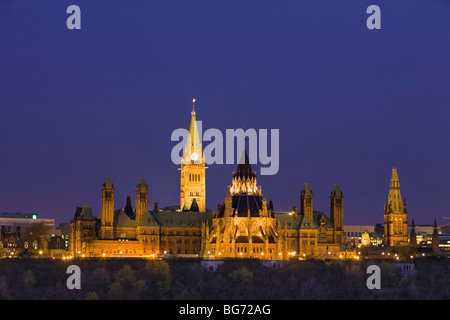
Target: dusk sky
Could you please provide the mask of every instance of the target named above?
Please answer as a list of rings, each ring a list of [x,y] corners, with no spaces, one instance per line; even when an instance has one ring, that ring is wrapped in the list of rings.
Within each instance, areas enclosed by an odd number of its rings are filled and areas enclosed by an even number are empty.
[[[232,129],[247,128],[280,130],[280,166],[277,175],[261,176],[258,165],[254,165],[265,198],[273,201],[275,211],[289,211],[298,204],[303,183],[308,182],[314,194],[314,209],[330,214],[329,196],[336,182],[344,193],[344,225],[372,225],[383,222],[383,206],[387,198],[392,167],[398,167],[402,196],[407,198],[409,223],[413,217],[417,224],[450,223],[450,3],[445,0],[344,0],[201,1],[149,0],[122,1],[0,0],[0,212],[37,212],[41,218],[54,218],[57,224],[71,221],[77,206],[91,205],[95,216],[100,217],[101,188],[106,176],[110,175],[115,188],[115,207],[124,207],[127,194],[134,200],[135,187],[143,175],[149,186],[150,209],[156,201],[160,207],[179,204],[180,173],[171,160],[172,130],[189,127],[192,97],[196,98],[197,119],[203,121],[203,128]],[[214,209],[222,202],[237,165],[211,165],[206,171],[207,208]],[[73,3],[81,7],[81,30],[68,30],[66,8]],[[381,8],[381,30],[368,30],[366,8],[373,3]]]

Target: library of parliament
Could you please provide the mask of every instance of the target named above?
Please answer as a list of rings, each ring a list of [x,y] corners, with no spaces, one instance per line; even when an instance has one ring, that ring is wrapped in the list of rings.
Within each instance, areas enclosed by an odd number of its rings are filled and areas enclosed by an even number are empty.
[[[338,185],[333,186],[330,197],[330,211],[328,216],[313,209],[313,193],[307,182],[300,193],[299,209],[295,205],[290,212],[281,213],[274,211],[271,201],[267,201],[257,183],[257,177],[250,164],[246,150],[232,177],[232,184],[224,188],[225,199],[214,211],[206,210],[206,191],[205,160],[196,123],[196,114],[194,109],[191,113],[191,119],[188,139],[182,155],[180,173],[180,205],[172,207],[149,210],[149,187],[143,177],[138,181],[135,192],[135,201],[134,210],[129,196],[124,208],[114,209],[114,184],[108,175],[102,186],[100,219],[95,217],[90,206],[78,207],[70,224],[71,230],[70,253],[72,257],[156,257],[166,255],[206,259],[241,258],[254,258],[268,260],[284,260],[296,257],[301,258],[339,258],[346,253],[343,231],[343,194]]]

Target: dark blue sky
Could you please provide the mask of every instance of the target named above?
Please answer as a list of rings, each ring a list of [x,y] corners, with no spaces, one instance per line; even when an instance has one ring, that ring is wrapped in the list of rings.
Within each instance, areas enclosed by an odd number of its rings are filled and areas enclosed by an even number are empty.
[[[257,176],[265,197],[273,201],[276,210],[286,211],[299,204],[299,194],[304,183],[308,182],[313,190],[315,209],[329,213],[329,195],[336,182],[344,192],[344,224],[373,224],[382,222],[384,202],[387,197],[392,166],[398,167],[402,194],[407,197],[409,214],[418,224],[447,223],[450,212],[450,89],[450,4],[443,0],[393,0],[237,1],[233,0],[211,1],[121,1],[1,0],[0,8],[0,211],[38,212],[42,218],[55,218],[57,222],[69,222],[77,206],[91,204],[97,217],[100,213],[101,187],[106,175],[110,175],[116,190],[116,208],[124,207],[127,194],[133,197],[140,175],[149,183],[151,208],[156,200],[160,207],[179,203],[179,172],[170,159],[172,130],[189,126],[192,96],[197,98],[197,116],[205,128],[233,128],[280,129],[280,170],[276,176]],[[223,199],[235,165],[215,165],[207,169],[207,207],[214,209]],[[366,29],[366,9],[371,3],[381,6],[382,30]],[[81,7],[82,30],[68,30],[66,8],[73,3]]]

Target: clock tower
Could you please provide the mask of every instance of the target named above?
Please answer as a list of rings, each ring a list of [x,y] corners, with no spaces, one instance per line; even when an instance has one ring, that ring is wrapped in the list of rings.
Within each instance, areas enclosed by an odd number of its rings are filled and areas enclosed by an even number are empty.
[[[206,206],[205,161],[197,125],[195,109],[193,105],[188,140],[185,146],[181,162],[181,168],[179,169],[181,172],[180,195],[180,211],[194,211],[205,212]],[[195,104],[195,99],[193,99],[193,103]]]

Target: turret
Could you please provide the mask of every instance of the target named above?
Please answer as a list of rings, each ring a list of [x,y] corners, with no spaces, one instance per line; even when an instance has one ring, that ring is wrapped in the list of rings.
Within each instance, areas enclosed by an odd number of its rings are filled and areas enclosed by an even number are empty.
[[[310,221],[313,221],[313,194],[311,189],[310,188],[308,183],[305,183],[304,187],[301,192],[300,199],[300,213],[306,216],[307,216]]]
[[[344,242],[343,231],[343,194],[341,190],[336,183],[331,193],[330,200],[330,218],[334,228],[334,242],[341,244]]]
[[[141,177],[138,184],[136,188],[136,210],[135,212],[136,226],[139,226],[142,218],[145,213],[149,210],[148,207],[149,200],[148,197],[148,186],[145,181],[146,180],[142,177]]]
[[[102,187],[102,194],[101,217],[101,229],[100,233],[102,239],[113,239],[113,230],[114,208],[114,187],[109,176],[107,176],[104,183]]]

